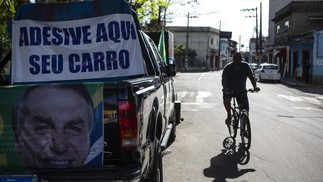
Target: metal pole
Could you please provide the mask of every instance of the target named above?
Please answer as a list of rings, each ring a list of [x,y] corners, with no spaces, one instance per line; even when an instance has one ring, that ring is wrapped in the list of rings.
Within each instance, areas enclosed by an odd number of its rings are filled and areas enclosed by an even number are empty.
[[[258,30],[258,18],[257,7],[255,8],[256,12],[256,53],[258,60],[259,63],[259,45]]]
[[[237,52],[241,52],[241,35],[239,35],[239,51]]]
[[[259,44],[258,29],[258,19],[257,6],[256,8],[244,9],[240,10],[243,11],[256,11],[256,16],[245,16],[251,18],[251,17],[255,17],[256,19],[256,28],[255,26],[256,30],[256,36],[255,45],[256,51],[256,55],[258,59],[258,64],[259,62]],[[251,49],[249,47],[249,49],[251,53]],[[251,45],[252,41],[251,43],[250,41],[250,47]]]
[[[218,71],[220,68],[220,61],[221,51],[220,53],[221,49],[221,22],[220,20],[219,29],[219,38],[218,53],[218,59],[217,66],[216,64]]]
[[[185,60],[185,64],[184,68],[186,72],[187,71],[188,63],[188,48],[189,34],[189,20],[190,16],[188,11],[187,20],[187,25],[186,40],[186,45]]]
[[[259,63],[261,63],[262,55],[262,2],[260,2],[260,28],[259,37],[260,39],[259,44],[260,54],[259,57],[260,55]]]

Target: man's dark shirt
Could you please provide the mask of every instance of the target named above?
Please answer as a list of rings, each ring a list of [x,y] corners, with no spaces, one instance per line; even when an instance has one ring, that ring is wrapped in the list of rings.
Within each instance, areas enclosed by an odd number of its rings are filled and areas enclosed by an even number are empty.
[[[242,61],[240,67],[241,65],[240,70],[234,70],[234,67],[233,62],[228,63],[224,68],[222,75],[222,79],[227,78],[227,85],[228,89],[235,91],[237,93],[241,92],[246,90],[246,80],[248,76],[248,75],[252,75],[252,71],[247,62]]]

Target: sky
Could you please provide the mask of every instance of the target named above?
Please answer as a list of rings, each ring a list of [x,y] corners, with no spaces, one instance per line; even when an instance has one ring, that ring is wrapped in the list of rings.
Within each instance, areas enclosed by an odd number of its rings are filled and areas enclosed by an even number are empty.
[[[167,26],[187,26],[187,14],[194,15],[198,18],[189,18],[189,26],[201,26],[212,27],[223,31],[227,31],[232,32],[232,39],[245,45],[245,47],[240,49],[242,50],[247,49],[250,38],[256,37],[255,29],[256,23],[256,18],[246,18],[246,16],[256,16],[256,11],[241,11],[241,9],[249,9],[257,7],[258,19],[258,26],[260,25],[260,3],[262,2],[262,36],[268,36],[269,0],[198,0],[199,5],[193,7],[190,5],[186,5],[174,4],[169,8],[169,12],[174,12],[172,22],[168,23]],[[260,28],[258,27],[258,34]]]
[[[212,27],[217,29],[221,29],[221,31],[227,31],[232,32],[232,40],[236,41],[241,44],[245,44],[244,48],[240,48],[244,51],[248,49],[249,39],[256,37],[255,29],[256,23],[256,18],[246,18],[246,16],[255,16],[257,12],[253,11],[241,11],[241,9],[249,9],[257,7],[258,17],[258,27],[260,24],[260,2],[262,2],[262,36],[268,36],[269,10],[269,0],[177,0],[173,0],[174,4],[167,11],[173,13],[171,21],[167,26],[187,26],[187,14],[189,13],[193,16],[197,16],[197,18],[189,18],[189,26],[199,26]],[[199,4],[192,7],[192,5],[184,5],[179,3],[188,2],[192,2],[194,1],[198,1]],[[258,34],[259,32],[259,26],[258,28]]]

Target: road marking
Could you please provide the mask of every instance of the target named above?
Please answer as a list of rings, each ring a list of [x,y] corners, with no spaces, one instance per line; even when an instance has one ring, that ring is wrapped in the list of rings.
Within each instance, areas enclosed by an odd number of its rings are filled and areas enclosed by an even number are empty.
[[[206,102],[208,99],[212,94],[211,92],[207,91],[194,91],[190,92],[186,91],[178,91],[177,94],[179,100],[182,100],[182,103],[181,101],[182,106],[182,110],[187,111],[199,111],[205,109],[212,109],[216,107],[216,106],[220,104],[218,102],[214,103]],[[187,100],[191,100],[187,102],[183,101],[184,99]]]
[[[218,107],[219,103],[204,103],[188,102],[184,102],[180,103],[182,104],[181,110],[184,111],[199,111],[207,109],[214,109],[217,105]]]
[[[321,100],[320,102],[321,97],[316,97],[300,96],[294,96],[279,94],[276,95],[278,96],[294,102],[308,102],[319,105],[321,104]]]
[[[205,75],[207,73],[203,73],[205,74],[202,74],[198,80],[200,81]]]
[[[292,108],[300,110],[309,110],[322,111],[322,109],[313,108],[307,107],[292,107]]]
[[[277,94],[277,96],[288,100],[294,102],[303,102],[312,104],[316,105],[320,107],[321,106],[322,108],[323,104],[321,100],[321,97],[317,97],[301,96],[294,96],[281,94]],[[301,107],[293,107],[291,108],[302,110],[315,110],[322,111],[322,109],[317,108]]]
[[[181,100],[181,98],[184,98],[188,92],[186,91],[178,91],[177,94],[178,99]]]
[[[204,98],[206,98],[212,95],[212,93],[207,91],[198,91],[196,98],[196,102],[201,103],[205,102],[204,101]]]
[[[281,97],[294,102],[301,102],[304,100],[298,97],[285,95],[281,94],[277,94],[277,96]]]
[[[179,91],[178,93],[177,91],[177,96],[179,100],[182,100],[182,98],[192,98],[194,99],[195,97],[195,102],[200,103],[204,103],[205,100],[212,95],[212,93],[208,91],[194,91],[190,92],[184,91]]]

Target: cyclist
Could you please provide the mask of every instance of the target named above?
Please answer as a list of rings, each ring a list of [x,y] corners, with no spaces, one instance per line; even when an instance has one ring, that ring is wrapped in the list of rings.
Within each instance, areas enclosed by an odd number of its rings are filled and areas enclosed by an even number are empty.
[[[246,82],[246,81],[248,77],[253,86],[255,91],[259,91],[260,90],[257,86],[257,84],[253,76],[252,71],[250,67],[246,62],[242,61],[242,57],[241,53],[237,52],[233,54],[233,61],[229,63],[224,67],[222,75],[223,97],[223,103],[225,108],[227,112],[227,118],[225,122],[228,126],[231,120],[230,107],[231,109],[231,99],[233,96],[237,96],[236,97],[238,104],[244,103],[243,105],[243,109],[249,110],[249,103],[247,95]],[[232,91],[234,94],[236,95],[232,95]]]

